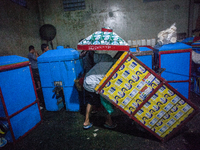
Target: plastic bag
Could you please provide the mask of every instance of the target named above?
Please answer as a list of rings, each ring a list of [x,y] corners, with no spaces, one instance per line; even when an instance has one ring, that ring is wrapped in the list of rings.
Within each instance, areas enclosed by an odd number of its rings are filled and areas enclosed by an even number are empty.
[[[114,112],[114,106],[107,100],[101,96],[100,95],[101,103],[110,115],[111,114]]]
[[[166,28],[168,29],[162,31],[158,33],[158,39],[157,41],[159,45],[162,45],[172,43],[176,43],[177,41],[177,31],[176,31],[177,29],[175,25],[177,24],[174,24],[176,23],[172,24],[170,28]]]
[[[192,59],[195,64],[200,64],[200,53],[198,53],[193,50],[192,53]]]

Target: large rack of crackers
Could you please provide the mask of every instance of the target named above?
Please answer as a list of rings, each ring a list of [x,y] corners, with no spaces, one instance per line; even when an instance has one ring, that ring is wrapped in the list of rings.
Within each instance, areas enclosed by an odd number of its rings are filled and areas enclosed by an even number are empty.
[[[183,96],[175,89],[167,83],[165,79],[158,75],[139,60],[129,52],[124,52],[121,56],[117,61],[107,73],[98,85],[96,86],[95,91],[112,103],[116,107],[126,114],[132,119],[138,123],[144,128],[150,132],[162,141],[166,140],[170,137],[177,131],[186,123],[198,112],[198,108],[189,100]]]

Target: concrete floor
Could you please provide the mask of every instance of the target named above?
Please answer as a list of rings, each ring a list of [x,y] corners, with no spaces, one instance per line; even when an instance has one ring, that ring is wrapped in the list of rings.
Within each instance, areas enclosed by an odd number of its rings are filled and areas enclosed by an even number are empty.
[[[167,141],[163,143],[159,141],[156,137],[136,124],[124,114],[120,110],[116,109],[113,119],[118,125],[115,129],[111,130],[105,129],[103,125],[105,117],[105,111],[100,111],[95,114],[91,115],[91,121],[95,124],[92,128],[88,130],[83,130],[82,126],[84,119],[84,115],[79,112],[68,112],[63,109],[63,110],[56,112],[51,112],[42,110],[43,122],[35,129],[31,132],[25,137],[14,145],[10,143],[3,147],[2,149],[9,150],[71,150],[75,149],[80,150],[109,149],[118,150],[195,150],[200,149],[200,115],[198,114],[191,120],[182,128],[171,138]],[[191,101],[200,108],[200,97],[195,94],[191,93]]]

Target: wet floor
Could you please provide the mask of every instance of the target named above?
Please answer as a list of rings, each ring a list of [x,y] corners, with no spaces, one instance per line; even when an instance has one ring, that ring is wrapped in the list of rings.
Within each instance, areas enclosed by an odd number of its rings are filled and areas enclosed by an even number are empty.
[[[101,149],[108,150],[106,149],[121,150],[195,150],[200,149],[200,115],[198,114],[184,126],[172,137],[167,141],[163,143],[148,131],[145,130],[141,127],[135,123],[129,118],[124,113],[117,109],[116,110],[113,116],[113,120],[119,125],[115,129],[111,130],[103,128],[103,124],[105,119],[106,112],[102,110],[96,113],[91,115],[91,120],[94,124],[94,126],[88,130],[83,130],[82,126],[84,119],[84,115],[79,112],[69,112],[64,110],[53,112],[42,110],[43,121],[40,125],[21,140],[14,145],[10,143],[3,147],[2,149],[9,150],[71,150],[97,150]],[[195,94],[191,93],[191,100],[196,106],[200,107],[200,97]]]

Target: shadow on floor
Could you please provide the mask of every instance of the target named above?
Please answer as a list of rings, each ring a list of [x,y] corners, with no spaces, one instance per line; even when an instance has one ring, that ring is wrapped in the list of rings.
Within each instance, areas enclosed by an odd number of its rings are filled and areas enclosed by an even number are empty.
[[[113,121],[119,125],[115,129],[111,130],[104,128],[103,126],[105,119],[106,114],[105,111],[99,111],[98,113],[91,115],[91,122],[95,123],[91,129],[87,130],[83,130],[84,115],[79,112],[69,112],[63,109],[60,111],[53,112],[42,110],[43,122],[26,136],[21,140],[14,145],[10,143],[3,147],[2,150],[53,150],[57,149],[62,150],[76,150],[105,149],[105,150],[109,149],[140,150],[155,150],[168,150],[175,149],[188,150],[199,149],[200,145],[199,142],[200,134],[200,115],[198,114],[184,126],[172,137],[167,141],[163,143],[159,140],[152,134],[144,129],[136,123],[121,111],[117,109],[115,114],[113,114]],[[192,102],[199,107],[199,103],[200,97],[194,96],[192,98]]]

